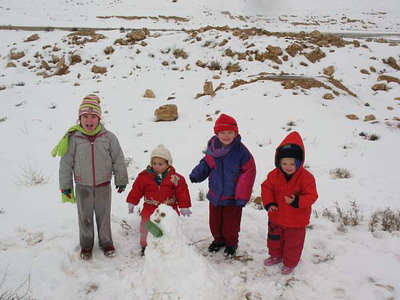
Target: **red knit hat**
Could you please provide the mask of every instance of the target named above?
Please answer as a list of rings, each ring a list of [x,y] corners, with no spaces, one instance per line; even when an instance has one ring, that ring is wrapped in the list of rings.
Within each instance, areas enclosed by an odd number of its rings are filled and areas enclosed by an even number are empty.
[[[221,114],[219,118],[216,120],[214,128],[214,133],[217,134],[222,131],[233,131],[237,133],[238,133],[238,128],[236,120],[230,116],[225,114]]]

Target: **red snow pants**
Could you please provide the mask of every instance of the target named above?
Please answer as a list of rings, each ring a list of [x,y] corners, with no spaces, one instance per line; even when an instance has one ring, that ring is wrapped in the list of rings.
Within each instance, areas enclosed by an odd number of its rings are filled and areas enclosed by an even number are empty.
[[[209,222],[210,230],[213,236],[215,242],[223,242],[229,246],[237,246],[239,241],[239,236],[241,219],[242,215],[242,206],[220,206],[214,207],[210,202],[209,209]]]
[[[301,227],[295,228],[282,226],[269,222],[268,225],[268,229],[267,246],[269,250],[269,255],[274,257],[283,258],[283,264],[288,267],[295,267],[298,263],[300,259],[305,239],[306,229],[305,227]]]

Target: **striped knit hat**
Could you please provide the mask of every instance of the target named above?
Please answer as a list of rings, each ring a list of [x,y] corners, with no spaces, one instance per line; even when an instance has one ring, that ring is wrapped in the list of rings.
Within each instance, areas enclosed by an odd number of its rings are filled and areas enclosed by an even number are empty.
[[[90,94],[85,97],[84,98],[80,106],[79,107],[79,117],[80,117],[85,114],[92,114],[96,115],[100,119],[101,119],[101,115],[102,113],[100,105],[100,100],[98,96],[94,94]]]

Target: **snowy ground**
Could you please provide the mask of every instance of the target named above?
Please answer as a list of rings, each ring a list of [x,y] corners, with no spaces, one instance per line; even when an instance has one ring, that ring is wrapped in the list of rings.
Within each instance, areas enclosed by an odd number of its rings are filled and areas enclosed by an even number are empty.
[[[0,295],[9,290],[21,295],[37,299],[258,299],[399,299],[400,233],[377,230],[372,234],[368,225],[373,214],[388,207],[395,212],[400,208],[397,186],[400,179],[398,156],[400,125],[400,89],[399,80],[400,50],[396,33],[400,32],[400,4],[396,1],[339,1],[324,3],[315,0],[299,1],[199,1],[75,1],[5,1],[0,3],[0,25],[119,28],[95,32],[106,37],[97,41],[78,44],[85,36],[74,39],[68,31],[0,31],[0,132],[3,140],[0,147],[0,178],[2,195],[0,199]],[[177,171],[186,177],[200,159],[219,111],[236,117],[244,143],[254,155],[258,167],[253,197],[259,196],[261,183],[272,168],[275,148],[290,130],[298,130],[305,140],[307,165],[316,178],[320,197],[316,203],[301,262],[292,275],[282,277],[279,266],[267,268],[261,263],[267,256],[265,241],[267,216],[253,201],[244,210],[238,253],[243,260],[226,260],[220,252],[209,256],[206,250],[211,238],[208,228],[208,201],[199,201],[199,193],[207,190],[207,183],[190,185],[193,216],[178,220],[180,234],[173,236],[182,247],[169,256],[152,252],[144,259],[139,256],[139,214],[128,215],[124,194],[113,193],[112,224],[117,256],[110,260],[95,247],[93,261],[87,262],[79,260],[77,215],[75,206],[61,203],[58,188],[58,159],[51,158],[50,151],[62,135],[75,121],[79,105],[84,95],[97,92],[102,100],[105,126],[118,136],[126,157],[131,182],[149,161],[149,152],[161,142],[171,150]],[[345,38],[343,48],[330,42],[319,47],[325,56],[313,63],[306,56],[315,50],[319,39],[309,33],[315,29],[326,32],[377,34],[370,38]],[[178,105],[179,117],[175,122],[155,122],[154,110],[165,103]],[[351,203],[356,203],[362,217],[357,226],[341,226],[337,218],[336,204],[345,212],[353,212]],[[293,36],[224,29],[196,30],[207,25],[298,32],[305,30],[306,34]],[[317,80],[326,86],[317,88],[295,87],[275,75],[299,76]],[[114,42],[118,39],[127,40],[128,31],[120,32],[119,27],[152,29],[143,40],[126,45]],[[279,47],[283,53],[263,60],[257,59],[256,52],[267,54],[267,46]],[[195,97],[202,92],[204,81],[211,81],[217,90],[215,96]],[[68,74],[55,76],[57,61],[64,56]],[[336,179],[329,173],[336,168],[350,172],[350,179]],[[336,85],[323,71],[328,66],[334,66],[333,77],[344,86]],[[293,58],[286,49],[295,43],[303,47]],[[229,73],[225,68],[237,62],[242,71]],[[93,65],[108,68],[105,74],[92,73]],[[155,99],[143,98],[146,89],[150,89],[157,95]],[[24,51],[25,57],[10,60],[10,54]],[[386,84],[385,90],[372,90],[376,83]],[[184,51],[188,57],[175,57],[174,50]],[[71,63],[72,54],[80,56],[81,62]],[[109,16],[147,17],[128,20]],[[183,277],[189,264],[194,274]],[[107,56],[103,50],[111,46],[115,51]],[[39,39],[29,42],[25,40],[38,33]],[[365,117],[373,114],[376,120],[364,121]],[[211,65],[219,65],[222,70],[210,70]],[[350,114],[357,115],[357,121],[346,118]],[[326,94],[332,94],[333,100],[323,99]],[[50,70],[42,69],[45,60]],[[30,185],[32,178],[41,183]],[[190,33],[179,29],[196,29]],[[335,220],[328,219],[329,211]]]

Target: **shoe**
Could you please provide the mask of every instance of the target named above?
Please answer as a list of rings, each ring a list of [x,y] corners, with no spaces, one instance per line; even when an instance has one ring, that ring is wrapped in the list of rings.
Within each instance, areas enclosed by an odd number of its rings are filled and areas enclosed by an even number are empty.
[[[228,246],[228,244],[225,248],[224,252],[224,256],[234,256],[236,255],[236,251],[238,247],[237,245],[235,246]]]
[[[146,246],[142,246],[141,249],[140,254],[143,258],[145,256],[145,252]]]
[[[279,263],[282,262],[282,258],[271,256],[270,257],[264,260],[264,265],[267,266],[271,266]]]
[[[80,254],[80,258],[83,260],[88,260],[92,259],[92,249],[90,248],[82,248]]]
[[[283,275],[287,275],[293,272],[295,268],[296,267],[291,267],[283,266],[281,272]]]
[[[208,250],[211,253],[219,252],[218,251],[225,246],[225,243],[224,242],[220,242],[214,241],[209,245]]]
[[[116,256],[116,252],[115,249],[113,245],[108,246],[103,248],[103,252],[105,256],[111,258]]]

